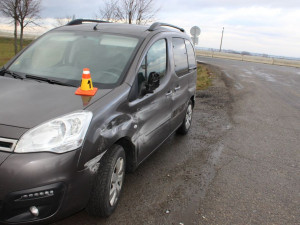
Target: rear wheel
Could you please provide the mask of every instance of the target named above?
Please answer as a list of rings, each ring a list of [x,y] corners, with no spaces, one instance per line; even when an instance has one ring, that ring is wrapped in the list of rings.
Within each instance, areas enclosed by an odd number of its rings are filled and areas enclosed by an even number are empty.
[[[124,180],[125,174],[126,159],[124,149],[119,145],[114,145],[111,149],[107,151],[100,163],[98,171],[93,187],[92,191],[86,210],[90,215],[103,217],[107,217],[111,215],[115,209],[118,203],[120,196]]]
[[[190,128],[192,121],[193,107],[192,102],[193,101],[189,100],[188,105],[186,112],[185,117],[181,125],[177,130],[177,133],[180,134],[184,135],[187,134]]]

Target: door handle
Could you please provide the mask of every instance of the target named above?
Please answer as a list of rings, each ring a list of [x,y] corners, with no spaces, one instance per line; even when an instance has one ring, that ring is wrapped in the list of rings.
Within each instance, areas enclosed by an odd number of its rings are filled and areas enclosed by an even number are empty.
[[[174,91],[170,90],[166,93],[166,96],[169,96],[173,94],[173,92]]]
[[[191,67],[190,69],[189,67],[189,72],[193,71],[197,69],[197,67]]]
[[[175,87],[174,90],[176,91],[180,89],[181,87],[179,85]]]

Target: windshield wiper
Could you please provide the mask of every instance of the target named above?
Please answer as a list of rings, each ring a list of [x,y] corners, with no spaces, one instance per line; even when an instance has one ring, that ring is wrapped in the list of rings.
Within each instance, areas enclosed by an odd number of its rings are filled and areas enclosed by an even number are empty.
[[[13,78],[18,79],[22,79],[23,81],[24,77],[23,76],[15,72],[13,72],[7,69],[3,68],[0,72],[0,73],[3,77],[5,74],[8,74],[12,76]]]
[[[43,77],[36,76],[32,75],[27,75],[24,77],[31,79],[43,81],[47,82],[51,84],[56,84],[60,85],[67,86],[75,87],[76,86],[66,83],[56,80],[50,79]]]

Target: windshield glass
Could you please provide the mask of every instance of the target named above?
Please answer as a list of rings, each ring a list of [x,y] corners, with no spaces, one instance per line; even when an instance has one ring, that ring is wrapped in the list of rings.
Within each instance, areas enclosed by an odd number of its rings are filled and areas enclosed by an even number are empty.
[[[11,71],[53,79],[60,80],[67,83],[78,85],[81,80],[82,72],[84,68],[89,68],[94,86],[109,86],[118,83],[127,65],[131,58],[139,40],[137,38],[117,35],[113,34],[100,34],[96,32],[51,32],[38,40],[22,54],[17,59],[9,68]]]

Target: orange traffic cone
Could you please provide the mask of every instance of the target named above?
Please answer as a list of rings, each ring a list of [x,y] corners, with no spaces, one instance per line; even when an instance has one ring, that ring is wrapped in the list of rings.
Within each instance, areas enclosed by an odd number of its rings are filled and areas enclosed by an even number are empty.
[[[82,79],[81,86],[77,89],[75,93],[76,95],[93,96],[95,95],[98,89],[93,87],[92,81],[90,73],[90,69],[88,68],[84,68],[83,71],[82,75]]]

